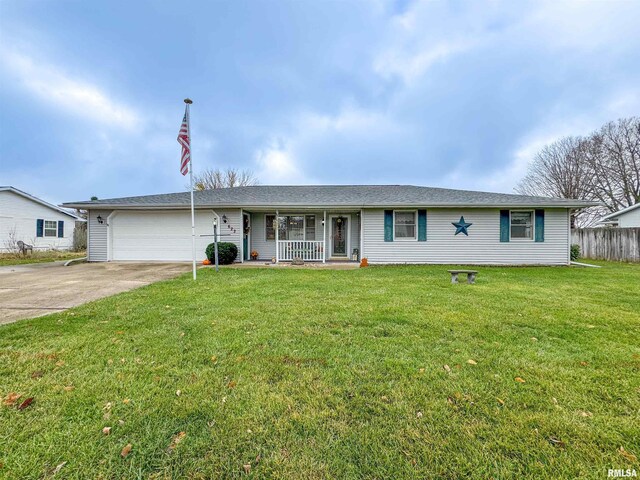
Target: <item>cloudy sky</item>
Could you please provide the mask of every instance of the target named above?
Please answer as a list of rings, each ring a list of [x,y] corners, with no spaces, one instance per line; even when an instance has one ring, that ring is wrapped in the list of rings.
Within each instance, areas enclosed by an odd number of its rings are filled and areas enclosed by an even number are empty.
[[[54,202],[178,191],[186,189],[186,179],[179,174],[179,148],[176,139],[184,108],[183,97],[193,97],[192,130],[195,170],[211,167],[232,167],[253,169],[263,184],[299,184],[398,183],[511,192],[533,155],[544,144],[567,134],[586,134],[607,121],[640,113],[640,1],[562,2],[465,1],[421,2],[416,0],[179,2],[112,1],[58,1],[0,0],[0,185],[12,185]]]

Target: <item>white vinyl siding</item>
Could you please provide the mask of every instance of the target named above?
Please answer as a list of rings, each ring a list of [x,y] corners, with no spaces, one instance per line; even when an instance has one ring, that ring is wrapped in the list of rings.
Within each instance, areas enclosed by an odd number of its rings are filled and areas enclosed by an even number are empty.
[[[384,209],[364,209],[363,227],[364,243],[362,256],[367,258],[370,263],[428,263],[451,264],[552,264],[559,265],[568,263],[568,217],[566,209],[545,209],[545,242],[500,242],[500,218],[499,209],[427,209],[427,242],[384,241]],[[469,236],[460,235],[454,236],[455,228],[451,223],[457,221],[462,215],[467,222],[474,224],[469,229]]]
[[[107,252],[108,246],[107,233],[107,220],[111,212],[110,210],[89,210],[88,214],[87,235],[88,262],[99,262],[108,260]],[[97,217],[100,216],[103,222],[102,224],[98,222]]]
[[[25,197],[9,190],[0,191],[0,251],[7,250],[5,243],[8,239],[10,234],[15,234],[15,239],[33,246],[35,250],[42,250],[53,249],[66,250],[72,247],[76,219],[57,210]],[[43,236],[37,237],[37,219],[50,220],[56,226],[50,230],[51,236],[46,236],[43,227]],[[57,237],[57,221],[64,221],[63,237]]]

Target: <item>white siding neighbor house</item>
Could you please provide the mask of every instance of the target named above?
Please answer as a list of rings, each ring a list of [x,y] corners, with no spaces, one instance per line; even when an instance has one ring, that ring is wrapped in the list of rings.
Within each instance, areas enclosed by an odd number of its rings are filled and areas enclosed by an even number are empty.
[[[565,265],[570,262],[570,210],[593,205],[585,201],[401,185],[357,185],[353,186],[262,186],[240,187],[195,192],[197,252],[200,260],[205,259],[205,247],[213,241],[213,223],[215,218],[220,227],[218,240],[236,243],[239,252],[238,263],[252,260],[284,262],[299,258],[305,261],[358,261],[364,258],[373,264],[413,263],[527,265]],[[88,210],[88,261],[190,261],[191,255],[190,194],[187,192],[67,203],[62,206]]]
[[[599,221],[599,225],[605,225],[622,228],[640,228],[640,202],[631,206],[605,216]]]
[[[7,251],[15,249],[15,242],[20,241],[32,246],[34,250],[58,249],[65,250],[72,248],[75,225],[80,218],[73,214],[20,190],[10,186],[0,186],[0,251]]]

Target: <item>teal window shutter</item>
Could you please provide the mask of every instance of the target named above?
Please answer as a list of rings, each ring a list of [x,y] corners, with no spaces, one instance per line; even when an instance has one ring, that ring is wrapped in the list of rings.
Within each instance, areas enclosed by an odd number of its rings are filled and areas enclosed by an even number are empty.
[[[427,214],[426,210],[418,210],[418,241],[427,241]]]
[[[510,215],[509,210],[500,210],[500,242],[509,242],[510,234],[509,236],[510,222]]]
[[[393,242],[393,210],[384,210],[384,238],[385,242]]]
[[[543,209],[535,209],[535,242],[544,242],[544,219],[545,215]]]
[[[58,221],[57,235],[59,239],[64,237],[64,221]]]
[[[36,232],[36,236],[39,237],[43,237],[44,235],[44,219],[37,219]]]

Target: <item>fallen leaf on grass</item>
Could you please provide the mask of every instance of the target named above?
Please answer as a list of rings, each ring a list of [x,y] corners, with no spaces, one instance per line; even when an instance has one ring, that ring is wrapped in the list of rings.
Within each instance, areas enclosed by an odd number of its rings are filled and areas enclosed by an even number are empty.
[[[13,406],[16,402],[22,395],[14,392],[11,392],[4,398],[3,403],[7,406]]]
[[[105,427],[102,429],[102,433],[105,435],[109,435],[111,431],[111,428],[113,427]]]
[[[76,386],[70,385],[63,387],[64,391],[70,392],[68,391],[72,391],[76,388],[74,387]]]
[[[213,355],[211,358],[211,360],[213,363],[217,363],[217,356]]]
[[[120,454],[122,458],[126,458],[130,453],[132,449],[132,444],[129,443],[122,449],[121,454]]]
[[[64,461],[56,466],[51,473],[53,475],[55,475],[60,472],[61,469],[66,465],[67,461]]]
[[[473,365],[477,365],[477,362],[472,359],[469,359],[467,362],[468,364]]]
[[[124,333],[124,331],[123,331],[119,330],[121,331],[116,331],[116,334],[119,335],[123,335]]]
[[[228,386],[228,388],[232,389],[236,387],[237,383],[237,382],[232,380],[232,381],[229,382],[227,386]]]
[[[620,447],[618,451],[625,459],[631,462],[635,462],[637,461],[637,457],[633,454],[627,451],[621,446]]]
[[[497,397],[496,398],[496,399],[500,405],[504,406],[505,404],[505,402],[501,399]]]
[[[186,432],[182,431],[180,432],[174,436],[167,450],[167,453],[171,454],[177,446],[186,436]]]
[[[447,373],[451,373],[451,367],[450,369],[449,365],[445,364],[443,367],[444,369]]]
[[[566,447],[566,446],[565,442],[561,441],[561,440],[554,437],[549,437],[549,441],[551,444],[560,448],[562,448]]]
[[[182,392],[180,392],[182,391],[178,389],[176,392],[176,396],[180,396]]]
[[[583,417],[591,417],[594,415],[591,412],[587,411],[581,411],[580,414]]]
[[[416,415],[418,417],[416,418],[421,418],[423,417],[423,413],[420,411],[418,411]]]
[[[419,371],[420,375],[421,374],[425,373],[425,368],[420,368]]]
[[[23,410],[30,406],[33,402],[34,401],[34,397],[30,397],[26,399],[18,406],[18,410]]]
[[[247,464],[243,465],[244,472],[247,474],[249,474],[251,470],[251,466],[250,464]]]
[[[180,335],[180,337],[184,337],[185,336],[185,332],[181,332]]]
[[[40,378],[44,375],[44,372],[41,370],[36,370],[38,371],[34,371],[31,375],[32,380],[33,379]]]
[[[521,383],[525,383],[525,380],[523,378],[519,377],[515,377],[515,381]]]
[[[587,366],[589,365],[588,362],[584,361],[581,361],[580,364],[582,366]]]
[[[55,364],[57,367],[61,367],[65,365],[65,362],[61,360],[55,363],[57,364]]]
[[[126,398],[124,399],[123,400],[123,404],[128,404],[130,403],[130,399]]]
[[[531,340],[533,341],[537,341],[539,340],[535,337],[531,337]]]

